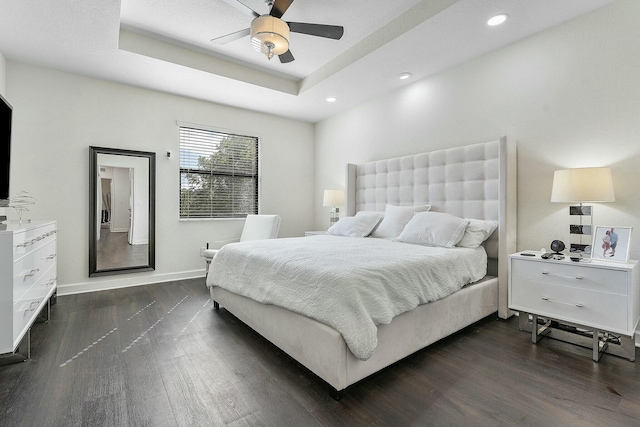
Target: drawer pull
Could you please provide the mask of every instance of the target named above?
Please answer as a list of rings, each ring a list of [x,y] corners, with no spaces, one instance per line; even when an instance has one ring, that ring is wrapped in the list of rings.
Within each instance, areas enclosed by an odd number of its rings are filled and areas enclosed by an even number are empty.
[[[33,311],[37,309],[39,305],[39,302],[37,301],[33,301],[30,303],[25,302],[22,306],[19,311],[25,312],[29,312]]]
[[[25,278],[29,277],[33,277],[34,275],[40,271],[40,269],[36,269],[38,268],[30,270],[30,272],[25,274],[24,277]]]
[[[548,271],[543,271],[542,274],[545,275],[553,276],[570,279],[581,280],[585,277],[582,276],[569,276],[557,274],[552,273]]]
[[[566,305],[574,306],[580,308],[584,307],[585,306],[581,303],[574,303],[566,302],[552,299],[548,298],[550,297],[542,296],[542,300],[550,302],[553,302]]]
[[[45,259],[50,260],[55,258],[56,256],[56,254],[50,254],[50,255],[44,258]]]

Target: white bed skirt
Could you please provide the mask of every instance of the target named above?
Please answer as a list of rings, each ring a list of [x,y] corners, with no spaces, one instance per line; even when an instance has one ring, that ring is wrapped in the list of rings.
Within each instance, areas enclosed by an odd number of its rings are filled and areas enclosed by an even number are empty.
[[[497,311],[498,291],[498,278],[489,276],[479,282],[469,286],[443,299],[422,305],[411,311],[395,317],[389,325],[378,325],[378,344],[372,357],[366,361],[360,361],[349,350],[340,333],[327,325],[274,305],[264,305],[217,287],[212,287],[210,292],[213,299],[242,321],[317,375],[338,391],[451,334]]]

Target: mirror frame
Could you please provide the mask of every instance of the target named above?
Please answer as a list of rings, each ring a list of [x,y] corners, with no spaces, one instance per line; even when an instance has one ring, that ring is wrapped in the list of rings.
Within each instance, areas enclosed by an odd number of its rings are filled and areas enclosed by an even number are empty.
[[[155,206],[156,202],[155,195],[156,161],[156,153],[130,150],[109,148],[90,146],[89,178],[89,277],[93,277],[155,270]],[[148,158],[149,162],[149,226],[148,263],[144,265],[97,270],[97,235],[96,224],[98,219],[97,204],[97,185],[98,155],[103,154],[127,156]]]

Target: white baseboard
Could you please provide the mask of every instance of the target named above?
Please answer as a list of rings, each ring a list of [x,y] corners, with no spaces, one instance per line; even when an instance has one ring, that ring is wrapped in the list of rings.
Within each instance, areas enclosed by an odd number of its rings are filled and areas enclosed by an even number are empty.
[[[86,282],[59,285],[56,293],[60,296],[114,289],[167,282],[171,281],[201,278],[205,277],[205,269],[196,270],[161,274],[155,274],[140,276],[135,274],[127,275],[120,275],[96,278]],[[203,279],[203,287],[205,283]]]

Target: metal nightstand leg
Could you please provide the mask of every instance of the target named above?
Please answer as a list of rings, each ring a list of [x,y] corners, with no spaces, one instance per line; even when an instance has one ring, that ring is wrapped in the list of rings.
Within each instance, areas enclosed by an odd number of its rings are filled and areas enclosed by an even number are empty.
[[[603,333],[603,341],[600,340],[600,331],[594,328],[593,333],[593,345],[592,349],[593,353],[592,357],[595,362],[599,362],[602,355],[606,350],[608,346],[606,339],[607,339],[607,335]]]
[[[593,361],[598,362],[604,353],[606,353],[629,359],[631,361],[635,361],[635,337],[624,336],[597,329],[591,330],[592,337],[581,335],[557,328],[557,325],[552,326],[552,319],[521,311],[519,314],[519,330],[531,332],[531,339],[532,343],[537,344],[543,337],[547,337],[592,349],[592,357]],[[559,322],[565,325],[577,327],[583,327],[569,322]],[[538,323],[539,316],[546,322],[540,325]]]

